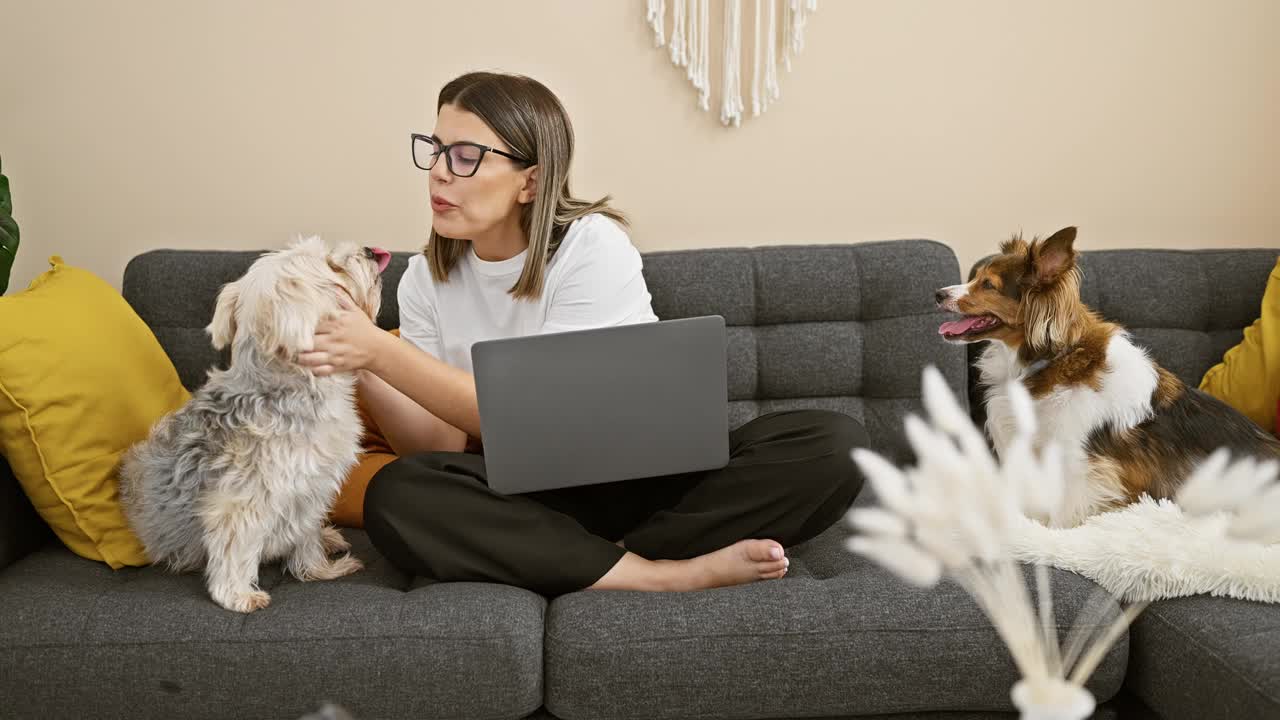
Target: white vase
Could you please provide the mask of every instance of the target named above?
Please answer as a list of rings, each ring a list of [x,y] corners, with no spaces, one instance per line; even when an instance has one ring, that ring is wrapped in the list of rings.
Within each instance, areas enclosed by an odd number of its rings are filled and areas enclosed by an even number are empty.
[[[1084,688],[1070,684],[1059,678],[1045,678],[1033,682],[1023,679],[1013,686],[1011,696],[1013,703],[1020,712],[1021,720],[1085,720],[1093,713],[1096,703],[1092,695]]]

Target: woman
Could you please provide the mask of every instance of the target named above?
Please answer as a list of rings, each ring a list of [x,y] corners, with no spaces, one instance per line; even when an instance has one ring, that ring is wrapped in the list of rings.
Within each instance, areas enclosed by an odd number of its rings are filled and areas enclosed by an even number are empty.
[[[806,410],[764,415],[731,433],[729,466],[718,470],[506,496],[487,488],[483,454],[473,451],[481,433],[475,386],[470,369],[470,345],[478,340],[655,321],[639,257],[625,232],[625,218],[604,200],[588,202],[572,198],[567,181],[574,140],[570,122],[558,99],[540,83],[522,76],[472,72],[448,83],[439,94],[434,134],[413,136],[414,163],[428,172],[434,225],[425,252],[412,258],[398,288],[401,338],[396,339],[350,308],[317,330],[314,349],[299,360],[318,375],[356,370],[369,411],[400,458],[376,473],[365,493],[365,526],[376,548],[402,569],[442,581],[489,581],[518,585],[550,596],[582,589],[688,590],[779,578],[788,570],[784,547],[813,537],[843,516],[862,484],[848,452],[866,440],[862,425],[840,413]]]

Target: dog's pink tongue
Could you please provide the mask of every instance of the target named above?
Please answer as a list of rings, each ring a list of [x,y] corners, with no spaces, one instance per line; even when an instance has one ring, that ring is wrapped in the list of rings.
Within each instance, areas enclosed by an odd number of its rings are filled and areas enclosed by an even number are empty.
[[[980,316],[974,316],[972,317],[966,317],[960,320],[946,322],[940,326],[938,332],[943,335],[958,335],[967,332],[984,319]]]
[[[391,253],[384,249],[376,247],[371,247],[370,249],[373,253],[377,262],[379,273],[383,272],[389,264],[391,259]]]

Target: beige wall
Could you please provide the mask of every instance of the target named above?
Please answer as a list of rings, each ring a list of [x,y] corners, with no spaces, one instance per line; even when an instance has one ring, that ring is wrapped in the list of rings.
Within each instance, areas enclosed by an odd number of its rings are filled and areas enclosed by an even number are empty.
[[[560,94],[574,119],[580,145],[573,181],[580,196],[610,192],[634,218],[634,243],[646,249],[928,237],[948,242],[966,265],[1012,232],[1043,233],[1078,223],[1082,248],[1280,245],[1280,4],[1275,0],[935,0],[824,0],[809,26],[806,51],[782,81],[782,99],[769,113],[730,131],[697,110],[684,76],[650,41],[641,0],[378,1],[0,0],[0,145],[24,239],[10,292],[21,289],[56,252],[117,284],[127,258],[149,248],[260,248],[281,246],[297,231],[409,250],[421,245],[429,222],[425,176],[410,165],[407,134],[432,129],[434,94],[449,77],[474,68],[515,70],[538,77]]]

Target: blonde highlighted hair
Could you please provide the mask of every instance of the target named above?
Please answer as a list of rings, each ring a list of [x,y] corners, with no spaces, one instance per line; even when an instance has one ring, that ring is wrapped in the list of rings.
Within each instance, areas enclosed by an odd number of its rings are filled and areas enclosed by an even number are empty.
[[[484,72],[475,72],[461,75],[444,86],[438,96],[437,111],[447,103],[476,115],[508,145],[514,154],[530,159],[539,172],[534,201],[521,206],[521,226],[530,243],[522,273],[509,292],[517,299],[536,299],[542,294],[547,266],[571,222],[594,213],[600,213],[625,226],[629,223],[623,214],[609,205],[609,196],[593,202],[574,198],[569,189],[569,170],[573,153],[574,135],[569,118],[558,98],[545,86],[533,79],[519,75]],[[446,282],[451,271],[464,254],[468,240],[442,237],[433,228],[424,251],[435,282]]]

